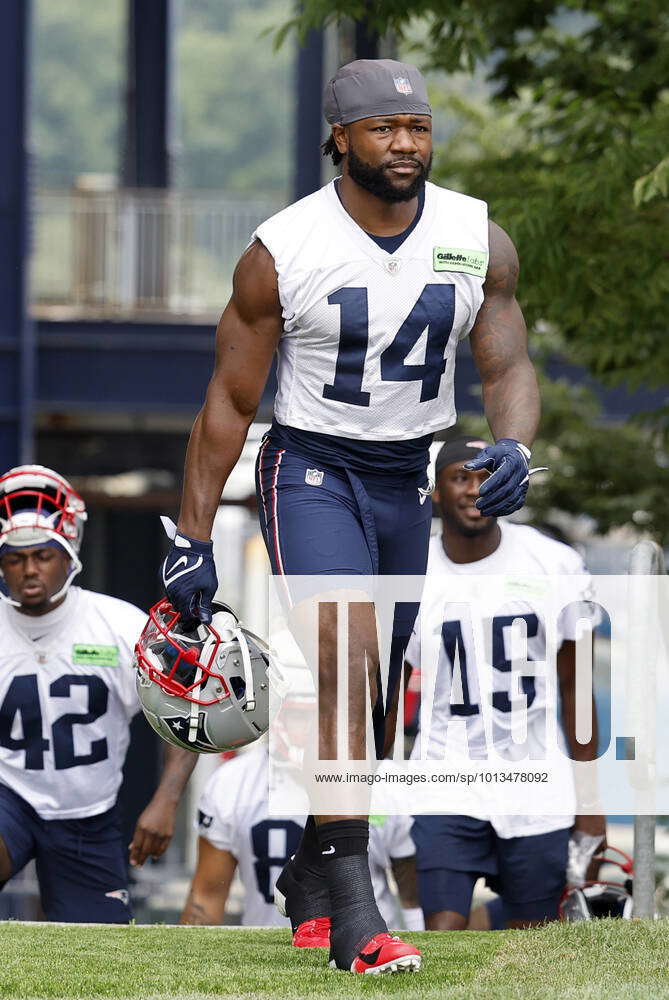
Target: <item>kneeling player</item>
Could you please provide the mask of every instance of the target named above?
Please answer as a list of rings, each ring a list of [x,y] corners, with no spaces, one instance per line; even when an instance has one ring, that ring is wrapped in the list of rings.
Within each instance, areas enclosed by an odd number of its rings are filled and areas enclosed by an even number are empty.
[[[491,629],[492,713],[498,751],[511,743],[511,663],[507,656],[511,623],[518,618],[526,618],[529,659],[543,660],[544,624],[536,615],[523,615],[521,602],[509,606],[510,614],[499,616],[499,610],[478,605],[474,621],[462,621],[463,605],[445,604],[439,578],[474,575],[583,575],[586,571],[578,553],[530,527],[482,516],[475,503],[487,472],[469,469],[464,465],[477,456],[484,442],[464,438],[445,443],[436,460],[437,488],[434,497],[440,508],[443,533],[431,539],[426,592],[421,607],[421,629],[417,628],[406,652],[407,663],[420,668],[419,632],[441,635],[449,670],[438,675],[429,741],[429,757],[443,760],[448,740],[448,761],[468,763],[471,747],[485,742],[475,651],[486,648],[485,629]],[[474,886],[480,875],[500,894],[504,925],[518,928],[557,918],[560,895],[564,887],[571,829],[605,836],[603,816],[527,815],[527,784],[503,785],[505,816],[484,811],[497,791],[490,785],[480,795],[481,811],[476,815],[416,815],[413,830],[417,853],[419,892],[428,930],[466,929]],[[597,746],[596,716],[593,703],[591,740],[586,744],[577,743],[575,731],[575,642],[580,614],[560,619],[557,665],[564,731],[572,759],[594,760]],[[527,738],[534,752],[545,748],[545,734],[540,721],[547,704],[545,685],[541,678],[522,678],[527,707]],[[570,761],[560,751],[556,772],[565,801],[573,801],[573,781]],[[459,675],[458,685],[449,683],[454,672]],[[460,696],[452,695],[451,688],[459,687]],[[421,753],[417,742],[413,757]]]
[[[201,797],[197,822],[199,835],[197,867],[181,920],[183,924],[218,924],[223,922],[228,896],[234,874],[238,868],[244,891],[242,924],[249,926],[289,926],[290,921],[280,913],[274,902],[275,881],[279,873],[298,847],[302,836],[308,804],[300,815],[280,817],[270,816],[268,796],[268,744],[262,744],[225,763],[214,772]],[[405,816],[373,817],[370,824],[369,863],[377,905],[390,927],[397,924],[397,904],[388,883],[387,870],[392,870],[399,892],[402,923],[410,929],[422,929],[422,916],[418,908],[414,848],[410,834],[411,818]],[[329,947],[330,921],[327,917],[304,922],[293,937],[293,945],[300,947]],[[297,779],[290,775],[290,765],[286,764],[285,782],[292,783]]]
[[[123,601],[70,586],[82,566],[78,556],[86,514],[84,503],[64,478],[42,466],[21,466],[0,477],[0,605],[0,633],[3,639],[0,661],[0,888],[35,858],[42,906],[49,921],[128,923],[132,915],[129,903],[126,854],[116,804],[129,737],[129,722],[139,709],[131,663],[134,643],[144,623],[144,613]],[[160,786],[138,822],[131,847],[130,862],[140,866],[148,856],[162,855],[171,838],[178,800],[197,758],[189,752],[169,747]]]

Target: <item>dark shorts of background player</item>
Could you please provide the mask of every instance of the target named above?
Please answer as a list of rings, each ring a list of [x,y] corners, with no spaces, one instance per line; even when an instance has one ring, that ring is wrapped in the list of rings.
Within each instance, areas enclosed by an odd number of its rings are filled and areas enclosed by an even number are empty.
[[[421,905],[426,915],[449,910],[469,917],[474,886],[479,877],[485,877],[486,882],[503,900],[505,921],[540,921],[557,919],[559,899],[565,885],[570,827],[542,834],[522,837],[500,838],[491,823],[465,816],[415,816],[411,834],[415,842],[419,894]]]
[[[349,576],[404,575],[424,576],[427,564],[432,509],[426,473],[392,474],[354,472],[344,466],[323,465],[318,459],[292,453],[266,438],[262,444],[256,465],[256,483],[260,524],[274,575],[283,577],[329,575]],[[404,654],[418,611],[418,602],[404,602],[396,607],[390,663],[387,708],[401,672]],[[373,717],[378,752],[385,712],[382,705],[378,704]]]
[[[132,916],[128,893],[127,862],[117,807],[98,815],[81,819],[43,820],[28,803],[4,784],[0,784],[0,835],[6,846],[12,866],[12,875],[17,874],[30,860],[35,859],[42,906],[46,919],[54,921],[128,924]],[[6,883],[0,883],[1,890]]]

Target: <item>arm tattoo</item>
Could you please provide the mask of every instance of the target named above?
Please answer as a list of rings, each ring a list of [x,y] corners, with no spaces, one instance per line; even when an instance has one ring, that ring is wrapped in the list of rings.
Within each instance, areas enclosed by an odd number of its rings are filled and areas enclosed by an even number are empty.
[[[515,296],[519,272],[518,258],[514,247],[507,235],[492,223],[490,234],[491,260],[484,288],[484,299],[470,335],[472,353],[480,375],[486,416],[495,439],[506,437],[513,438],[531,446],[537,429],[540,411],[539,396],[536,375],[527,352],[527,334],[523,316]]]

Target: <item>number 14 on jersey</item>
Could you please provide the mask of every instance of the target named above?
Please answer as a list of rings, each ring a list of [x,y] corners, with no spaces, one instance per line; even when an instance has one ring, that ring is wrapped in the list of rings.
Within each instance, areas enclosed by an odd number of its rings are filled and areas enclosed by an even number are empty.
[[[455,312],[455,288],[453,284],[426,284],[421,294],[389,345],[380,355],[380,380],[387,382],[421,382],[420,403],[437,399],[442,377],[446,367],[445,351],[453,328]],[[340,308],[340,334],[334,381],[324,385],[322,395],[326,399],[363,407],[370,406],[370,392],[362,390],[369,339],[369,314],[367,289],[363,287],[344,287],[328,296],[327,303]],[[406,359],[427,329],[425,357],[423,363],[407,364]]]

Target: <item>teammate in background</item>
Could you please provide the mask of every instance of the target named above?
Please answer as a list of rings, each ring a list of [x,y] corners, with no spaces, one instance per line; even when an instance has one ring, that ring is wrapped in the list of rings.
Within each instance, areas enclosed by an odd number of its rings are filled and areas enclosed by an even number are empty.
[[[540,414],[536,375],[527,353],[525,324],[515,296],[519,266],[512,240],[488,218],[485,202],[427,183],[432,158],[431,113],[424,81],[414,66],[389,60],[360,60],[342,67],[325,88],[324,113],[332,131],[324,150],[342,170],[341,177],[261,224],[236,268],[232,296],[218,325],[215,369],[189,441],[180,519],[162,571],[168,597],[184,618],[208,620],[217,583],[210,533],[217,506],[256,413],[274,356],[279,354],[275,420],[261,447],[257,467],[258,511],[274,574],[291,575],[424,574],[431,522],[426,470],[432,433],[454,423],[454,366],[457,343],[468,335],[482,383],[485,412],[496,442],[474,458],[474,466],[492,471],[477,502],[487,515],[510,513],[524,503],[531,446]],[[367,861],[368,821],[364,815],[309,817],[298,852],[278,880],[294,930],[312,919],[331,919],[331,965],[355,972],[399,971],[421,965],[418,950],[391,937],[375,902]],[[367,657],[370,686],[376,701],[377,756],[383,756],[383,718],[393,699],[417,607],[395,618],[389,690],[385,703],[377,684],[378,663]],[[334,617],[321,625],[319,685],[324,704],[336,704],[336,629]],[[352,756],[364,757],[366,705],[363,699],[349,706]],[[359,624],[361,649],[372,650],[377,633],[373,614]],[[329,730],[319,745],[321,759],[336,758],[336,738]]]
[[[445,576],[528,575],[566,576],[587,574],[582,559],[574,550],[530,527],[483,516],[475,505],[486,471],[467,468],[485,443],[471,438],[460,438],[446,443],[437,455],[435,502],[440,508],[443,533],[431,539],[426,587],[418,623],[405,655],[411,667],[420,668],[420,634],[440,636],[442,649],[433,706],[427,757],[442,760],[448,748],[447,762],[468,761],[486,741],[481,709],[483,668],[477,669],[476,652],[487,648],[483,630],[492,628],[492,714],[497,749],[511,747],[510,630],[513,619],[525,618],[529,659],[545,660],[545,624],[534,614],[523,614],[523,604],[516,599],[500,615],[500,605],[487,610],[484,596],[473,620],[466,619],[466,605],[444,604],[442,580]],[[472,927],[522,927],[557,918],[560,895],[565,886],[570,834],[577,831],[605,840],[605,818],[591,815],[527,815],[527,785],[511,783],[500,788],[505,815],[485,815],[485,808],[497,791],[490,785],[480,795],[482,811],[478,816],[416,815],[412,832],[416,844],[419,892],[428,930],[466,930],[475,882],[482,875],[501,897],[485,913],[477,914]],[[597,719],[593,700],[591,740],[584,744],[576,741],[575,684],[575,656],[578,620],[593,612],[581,603],[576,610],[561,617],[558,627],[557,669],[564,735],[572,760],[595,760],[597,748]],[[545,682],[540,678],[523,677],[523,690],[527,704],[527,740],[531,753],[546,749],[543,711],[547,705]],[[571,762],[560,749],[552,758],[552,794],[571,804],[575,802]],[[420,733],[411,756],[421,756]]]
[[[144,613],[126,602],[70,586],[82,567],[78,556],[86,517],[85,504],[64,478],[42,466],[21,466],[0,477],[0,595],[0,633],[3,639],[0,655],[0,887],[35,858],[42,906],[49,921],[128,923],[132,915],[128,892],[126,847],[123,843],[116,804],[129,737],[129,721],[139,709],[132,663],[133,647],[146,619]],[[137,865],[164,852],[172,836],[177,802],[198,757],[186,751],[166,747],[163,776],[154,797],[139,818],[130,849],[130,864]]]
[[[183,924],[219,924],[223,922],[230,886],[237,867],[244,890],[242,924],[248,926],[287,926],[289,922],[274,905],[275,879],[299,846],[307,813],[282,818],[269,815],[268,790],[268,745],[264,743],[220,766],[211,777],[202,794],[198,812],[198,862],[181,920]],[[398,914],[396,900],[388,884],[387,871],[392,870],[399,892],[402,923],[411,929],[423,929],[422,914],[418,906],[414,846],[410,836],[411,818],[406,816],[380,817],[374,817],[370,829],[369,862],[376,899],[383,916],[390,926],[396,926]],[[302,925],[292,943],[297,947],[321,947],[329,945],[329,922],[321,918]],[[291,782],[291,765],[286,763],[285,780]]]

